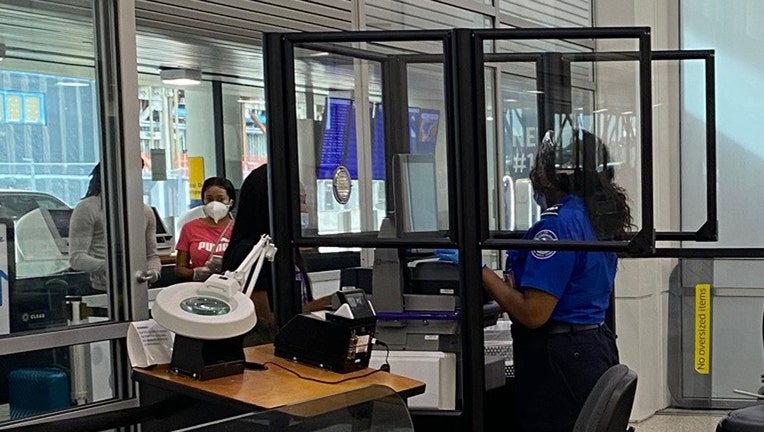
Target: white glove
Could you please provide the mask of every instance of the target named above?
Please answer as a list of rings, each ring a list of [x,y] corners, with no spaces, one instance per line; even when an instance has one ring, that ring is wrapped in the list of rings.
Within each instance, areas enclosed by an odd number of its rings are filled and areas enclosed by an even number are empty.
[[[154,269],[150,269],[145,272],[145,276],[147,280],[147,283],[151,285],[152,284],[156,283],[160,278],[160,273]]]
[[[206,267],[213,273],[221,273],[222,269],[222,257],[218,256],[212,256],[205,264]]]
[[[204,266],[200,267],[198,267],[193,269],[193,281],[205,281],[212,273],[212,272],[208,267]]]

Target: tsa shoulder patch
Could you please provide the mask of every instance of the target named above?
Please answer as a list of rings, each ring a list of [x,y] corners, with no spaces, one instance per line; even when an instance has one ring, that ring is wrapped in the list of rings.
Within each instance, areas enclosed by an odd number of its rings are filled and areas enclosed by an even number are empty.
[[[533,238],[533,240],[550,241],[557,241],[558,239],[557,235],[553,231],[549,229],[543,229],[537,232]],[[534,250],[530,253],[536,258],[541,260],[550,258],[557,252],[554,250]]]

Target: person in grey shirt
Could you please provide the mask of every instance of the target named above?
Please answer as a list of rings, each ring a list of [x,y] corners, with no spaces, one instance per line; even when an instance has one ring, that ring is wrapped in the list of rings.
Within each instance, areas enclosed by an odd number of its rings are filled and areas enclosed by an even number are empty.
[[[90,174],[91,178],[86,194],[75,207],[70,220],[69,233],[69,261],[72,269],[89,273],[91,284],[94,289],[105,291],[107,287],[106,266],[106,244],[103,202],[101,195],[100,163],[95,166]],[[144,233],[146,248],[147,274],[149,285],[155,282],[160,278],[161,264],[157,249],[155,226],[156,224],[152,209],[144,203],[143,208],[145,223]]]

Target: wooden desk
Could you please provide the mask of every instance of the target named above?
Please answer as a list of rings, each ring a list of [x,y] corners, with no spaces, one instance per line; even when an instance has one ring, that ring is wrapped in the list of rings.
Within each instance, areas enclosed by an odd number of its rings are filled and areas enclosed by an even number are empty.
[[[245,348],[246,360],[267,365],[267,370],[246,370],[241,374],[204,381],[200,381],[170,373],[167,365],[158,366],[152,369],[133,368],[133,378],[140,383],[188,396],[229,404],[236,404],[244,408],[274,409],[288,406],[350,392],[374,385],[383,385],[398,393],[401,397],[406,398],[424,393],[425,383],[417,380],[381,371],[367,375],[375,369],[367,369],[344,374],[329,371],[295,362],[275,356],[273,344]],[[329,382],[323,383],[300,378],[289,372],[295,372],[306,378]]]

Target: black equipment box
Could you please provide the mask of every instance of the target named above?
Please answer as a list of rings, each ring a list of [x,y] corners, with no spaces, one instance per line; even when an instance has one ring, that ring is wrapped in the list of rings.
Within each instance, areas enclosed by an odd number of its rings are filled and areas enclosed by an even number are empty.
[[[324,319],[311,314],[302,314],[294,317],[276,334],[274,342],[276,356],[305,363],[336,372],[345,373],[363,369],[368,366],[372,350],[372,343],[375,331],[376,317],[350,319],[327,312]]]
[[[245,366],[245,357],[243,347],[243,335],[225,339],[213,340],[202,340],[175,334],[172,357],[169,369],[172,373],[197,379],[201,381],[243,373]]]

